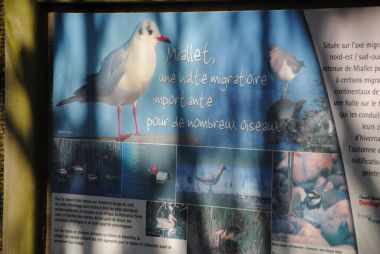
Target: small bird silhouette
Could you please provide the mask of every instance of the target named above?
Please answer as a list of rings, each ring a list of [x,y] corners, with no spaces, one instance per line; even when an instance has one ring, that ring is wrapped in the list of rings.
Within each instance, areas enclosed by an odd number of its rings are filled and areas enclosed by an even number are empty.
[[[286,99],[287,97],[288,82],[294,79],[296,75],[300,72],[301,68],[304,67],[304,62],[298,60],[291,54],[281,49],[277,45],[273,44],[269,47],[268,65],[272,75],[277,79],[282,81],[282,90],[281,99]]]
[[[218,183],[223,171],[227,171],[231,173],[231,169],[230,171],[226,166],[222,165],[221,165],[219,169],[215,171],[210,173],[209,175],[203,176],[200,177],[196,176],[196,180],[199,182],[201,182],[209,186],[209,190],[208,192],[209,194],[213,193],[212,188],[212,186],[216,185]],[[232,183],[231,184],[232,186]]]
[[[69,173],[67,169],[63,168],[60,168],[56,170],[56,174],[59,176],[61,176],[65,177],[69,175]]]
[[[118,124],[118,141],[126,140],[130,135],[123,135],[121,131],[121,107],[124,105],[129,105],[133,104],[133,112],[136,131],[136,135],[140,135],[137,118],[137,114],[136,103],[138,99],[144,92],[147,88],[156,68],[156,53],[155,46],[160,42],[170,43],[169,38],[161,34],[156,24],[152,20],[147,20],[140,23],[135,29],[132,35],[128,41],[120,47],[115,49],[108,55],[104,59],[101,63],[101,67],[98,72],[87,75],[84,85],[74,92],[73,96],[56,103],[59,106],[74,102],[84,103],[93,102],[100,102],[111,105],[117,106]]]
[[[241,227],[234,226],[230,226],[228,227],[224,227],[214,232],[211,237],[210,242],[210,247],[215,250],[223,248],[230,249],[234,246],[235,241],[234,241],[238,235],[242,232],[240,228]],[[235,251],[231,253],[237,253]],[[234,248],[232,248],[232,249],[236,249]]]

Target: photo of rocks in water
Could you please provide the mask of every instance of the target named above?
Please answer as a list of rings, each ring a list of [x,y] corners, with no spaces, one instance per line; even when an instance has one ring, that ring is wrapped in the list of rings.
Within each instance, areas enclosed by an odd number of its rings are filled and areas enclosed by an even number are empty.
[[[176,164],[176,146],[172,145],[137,144],[133,143],[123,143],[122,146],[123,161],[122,170],[122,197],[125,198],[146,200],[175,202]]]
[[[52,173],[52,186],[53,192],[62,193],[88,195],[105,196],[120,197],[121,191],[121,184],[120,180],[121,176],[122,158],[120,143],[114,142],[95,141],[67,139],[53,139],[53,144],[51,165]]]
[[[273,220],[272,223],[272,239],[278,241],[324,247],[335,247],[339,249],[350,250],[356,250],[356,241],[347,185],[341,158],[335,154],[310,153],[298,152],[275,152],[274,155],[272,213]]]
[[[188,232],[187,249],[187,254],[217,254],[221,253],[228,254],[265,254],[270,253],[271,247],[271,219],[270,212],[229,209],[211,207],[197,206],[189,206]]]
[[[187,234],[187,222],[188,206],[184,204],[165,202],[156,202],[146,201],[146,235],[148,236],[169,238],[186,240]]]
[[[207,205],[224,207],[267,210],[271,209],[272,166],[272,152],[252,150],[195,147],[178,147],[177,183],[176,188],[177,192],[176,196],[177,202],[190,204]]]

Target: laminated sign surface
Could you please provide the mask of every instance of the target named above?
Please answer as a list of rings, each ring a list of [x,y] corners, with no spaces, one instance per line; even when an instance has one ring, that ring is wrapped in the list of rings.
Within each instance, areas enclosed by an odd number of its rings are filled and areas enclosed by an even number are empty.
[[[380,25],[380,9],[367,9],[270,11],[101,14],[62,13],[54,15],[53,133],[51,166],[52,195],[51,252],[55,254],[68,253],[86,254],[91,253],[276,253],[376,253],[376,241],[367,244],[369,238],[378,239],[380,235],[379,152],[376,142],[380,141],[379,134],[380,37],[373,27],[376,22]]]

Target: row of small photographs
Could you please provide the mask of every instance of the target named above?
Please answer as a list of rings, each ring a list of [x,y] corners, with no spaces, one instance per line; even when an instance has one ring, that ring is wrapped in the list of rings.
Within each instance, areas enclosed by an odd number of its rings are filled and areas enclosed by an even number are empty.
[[[146,236],[187,240],[187,253],[191,254],[216,253],[259,253],[261,254],[270,253],[271,247],[271,213],[262,211],[241,210],[235,209],[190,205],[177,203],[146,201]]]
[[[103,196],[111,196],[127,198],[189,204],[272,211],[272,240],[296,243],[300,242],[316,246],[357,249],[346,179],[340,155],[333,154],[298,152],[277,152],[218,148],[174,146],[170,145],[124,144],[113,142],[103,142],[55,139],[52,164],[55,172],[53,192]],[[247,189],[253,192],[247,194]]]
[[[248,209],[271,210],[272,180],[272,152],[266,151],[219,148],[166,145],[125,143],[66,139],[54,139],[52,166],[54,172],[53,192],[62,193],[126,198],[133,199],[158,201]]]

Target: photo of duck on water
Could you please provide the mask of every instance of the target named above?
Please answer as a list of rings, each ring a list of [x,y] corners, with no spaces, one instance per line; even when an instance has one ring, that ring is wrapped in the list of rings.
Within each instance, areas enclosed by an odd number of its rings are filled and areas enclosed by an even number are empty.
[[[55,139],[53,142],[51,169],[52,168],[53,192],[62,193],[73,194],[121,197],[121,181],[120,183],[122,162],[121,145],[115,142],[63,139]]]
[[[123,143],[123,148],[122,187],[122,197],[125,198],[147,200],[166,201],[171,202],[175,202],[176,158],[176,147],[172,145],[137,144],[132,143]]]

